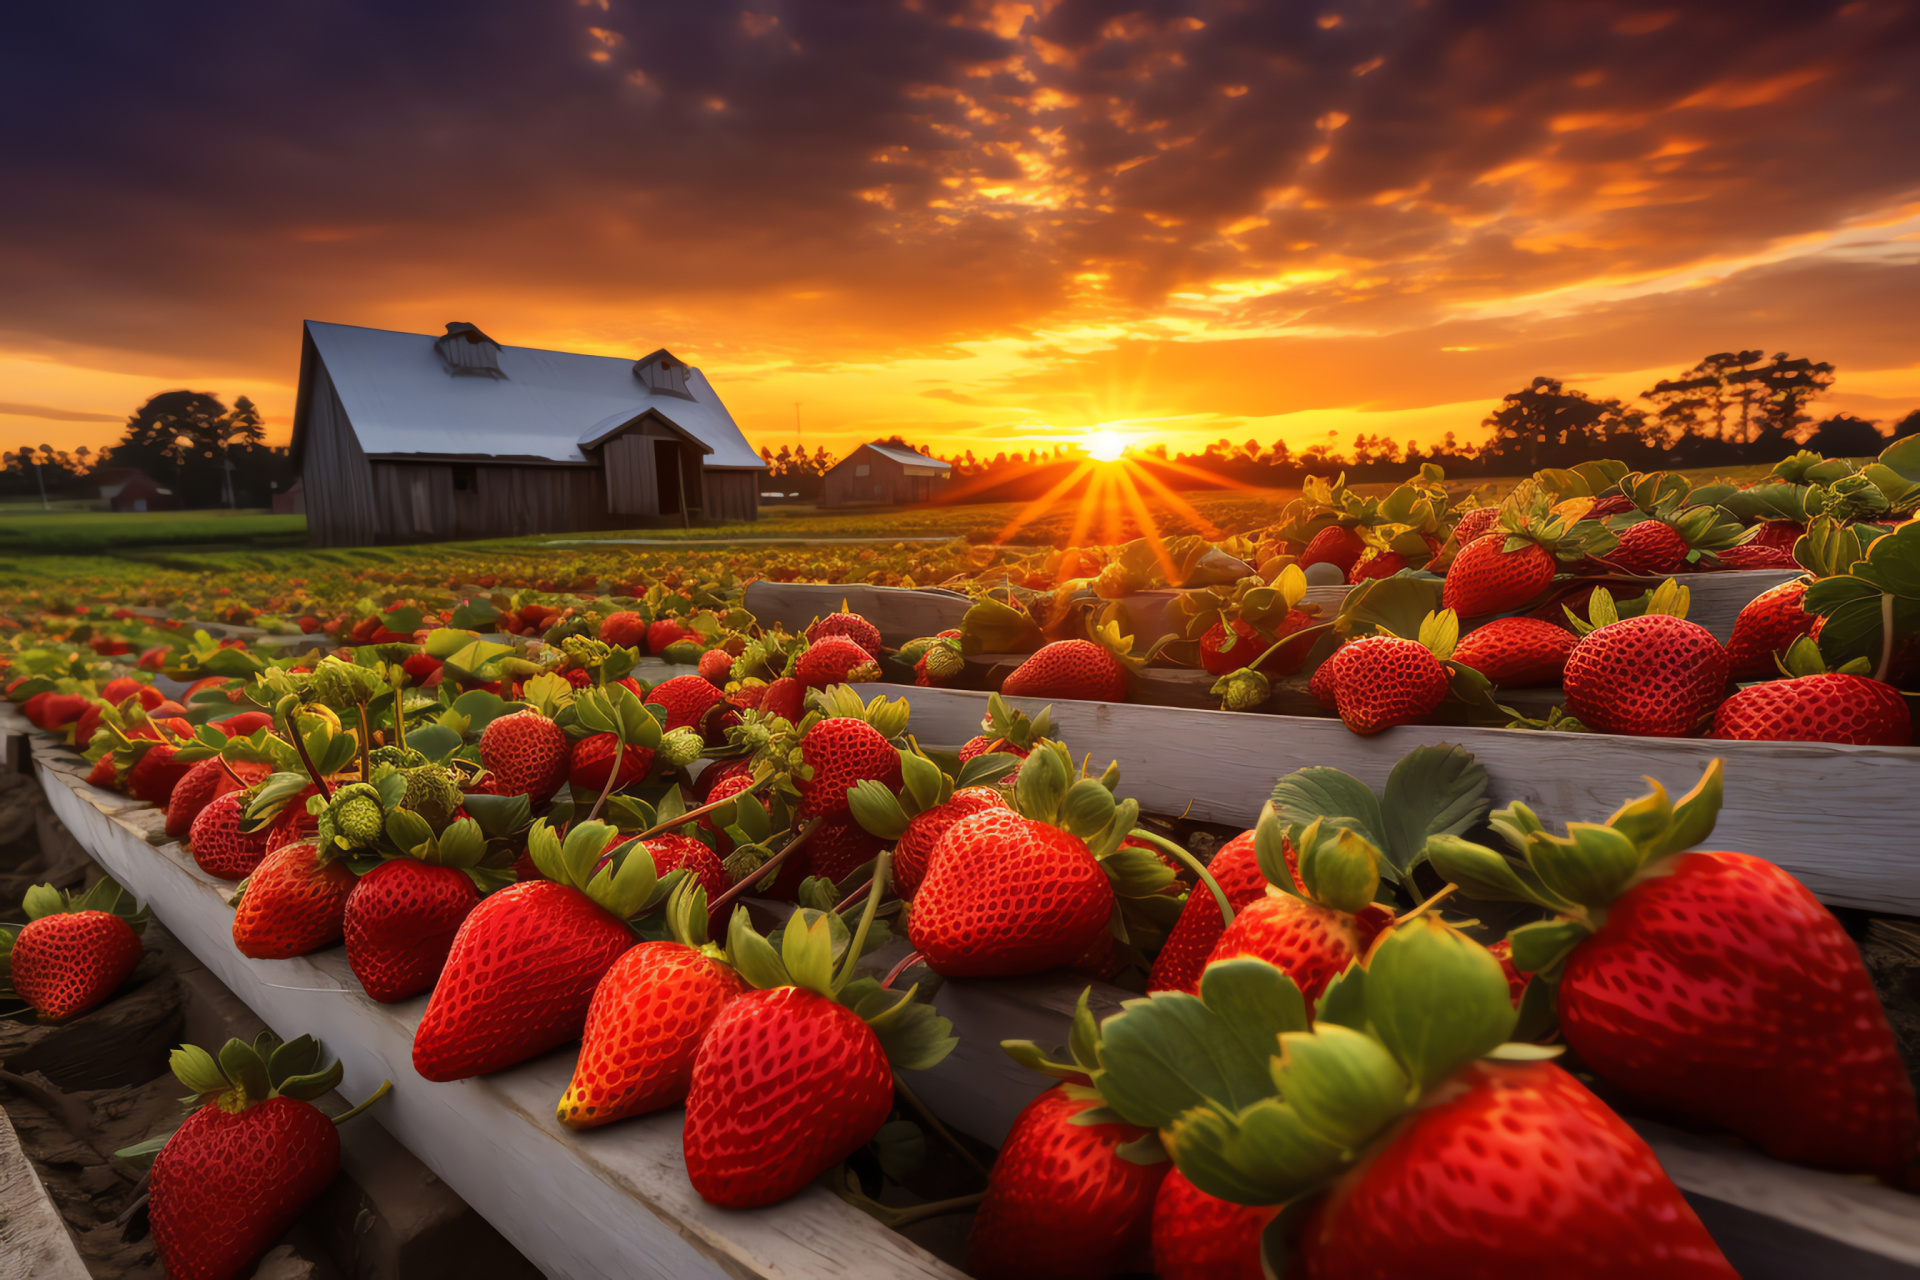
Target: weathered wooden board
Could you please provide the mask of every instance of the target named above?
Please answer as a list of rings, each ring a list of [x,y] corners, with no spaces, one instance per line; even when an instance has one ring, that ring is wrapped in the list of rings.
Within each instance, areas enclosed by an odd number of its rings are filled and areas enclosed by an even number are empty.
[[[1395,762],[1419,744],[1462,743],[1489,770],[1496,802],[1525,801],[1551,823],[1601,820],[1623,801],[1646,791],[1644,776],[1651,774],[1676,794],[1692,785],[1715,756],[1726,759],[1726,799],[1711,844],[1767,858],[1793,873],[1828,904],[1920,915],[1920,845],[1912,839],[1912,788],[1920,784],[1920,748],[1652,739],[1445,726],[1406,726],[1366,738],[1353,734],[1337,721],[1116,703],[1053,702],[1054,733],[1080,753],[1120,762],[1122,791],[1156,813],[1187,813],[1202,821],[1252,824],[1276,777],[1305,766],[1337,766],[1379,788]],[[912,730],[922,744],[954,746],[977,734],[987,695],[951,689],[917,689],[911,694]],[[1033,713],[1047,702],[1012,698],[1009,703]],[[878,685],[864,688],[866,696],[889,689]]]
[[[759,580],[746,585],[742,604],[764,627],[777,623],[790,632],[799,633],[817,617],[840,611],[843,600],[849,610],[868,619],[880,630],[883,642],[892,647],[957,626],[973,601],[968,596],[940,589],[914,589],[852,584],[840,585],[787,583]]]
[[[0,1280],[88,1280],[89,1273],[79,1255],[63,1221],[39,1179],[4,1111],[0,1111]]]
[[[72,757],[40,740],[35,746],[41,780],[57,814],[102,866],[147,903],[167,928],[279,1034],[313,1033],[341,1058],[346,1072],[342,1093],[359,1098],[390,1077],[395,1092],[378,1106],[378,1120],[550,1276],[600,1280],[697,1277],[870,1278],[916,1277],[958,1280],[961,1274],[817,1186],[779,1206],[750,1212],[720,1210],[701,1201],[686,1178],[680,1144],[682,1112],[677,1109],[583,1135],[559,1127],[552,1112],[571,1075],[575,1053],[568,1049],[489,1077],[450,1084],[424,1082],[411,1068],[411,1039],[426,997],[394,1005],[377,1005],[362,994],[339,948],[290,961],[250,961],[232,948],[226,886],[202,874],[178,844],[151,845],[144,836],[160,813],[85,785]]]

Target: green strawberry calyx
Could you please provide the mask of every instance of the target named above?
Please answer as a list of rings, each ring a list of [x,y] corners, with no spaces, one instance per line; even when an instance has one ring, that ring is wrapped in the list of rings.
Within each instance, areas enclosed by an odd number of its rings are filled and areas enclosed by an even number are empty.
[[[860,780],[848,794],[851,813],[864,830],[887,841],[897,841],[905,832],[911,819],[949,801],[955,792],[973,786],[995,786],[1021,765],[1020,758],[1005,752],[988,752],[974,757],[961,764],[956,774],[949,775],[914,744],[900,750],[903,783],[896,793],[877,780]]]
[[[1694,787],[1675,802],[1658,781],[1648,777],[1651,793],[1628,802],[1601,824],[1569,822],[1566,835],[1552,835],[1529,807],[1517,802],[1493,812],[1489,821],[1517,856],[1513,858],[1449,833],[1428,838],[1426,854],[1440,874],[1476,900],[1526,902],[1555,912],[1555,918],[1518,927],[1509,933],[1515,969],[1556,982],[1570,952],[1605,923],[1607,906],[1638,881],[1661,873],[1667,859],[1710,836],[1723,798],[1723,761],[1714,759]]]
[[[1774,654],[1775,665],[1783,675],[1789,678],[1832,673],[1873,677],[1873,663],[1864,655],[1857,656],[1837,667],[1830,667],[1815,640],[1810,636],[1799,636],[1783,653]]]
[[[1595,502],[1591,497],[1578,497],[1555,503],[1553,495],[1531,478],[1521,482],[1501,505],[1498,526],[1508,534],[1501,550],[1507,554],[1525,549],[1529,544],[1538,545],[1562,563],[1574,563],[1590,557],[1602,556],[1616,546],[1619,539],[1604,522],[1585,517]]]
[[[1650,592],[1633,600],[1618,603],[1605,587],[1595,587],[1587,604],[1587,615],[1584,619],[1563,604],[1562,609],[1575,631],[1583,636],[1629,617],[1661,615],[1685,619],[1690,605],[1690,589],[1669,577]]]
[[[618,828],[596,820],[581,821],[566,830],[564,838],[543,818],[528,831],[528,854],[543,877],[578,891],[622,921],[631,920],[663,903],[688,873],[682,868],[660,877],[646,845],[636,838],[616,846],[602,866],[601,859]]]
[[[988,699],[988,712],[981,720],[981,734],[991,742],[1003,742],[1019,751],[1028,751],[1049,738],[1051,731],[1052,706],[1046,706],[1030,717],[1022,710],[1011,707],[999,692],[990,692]]]
[[[850,931],[841,913],[804,907],[795,910],[771,941],[753,929],[746,908],[737,906],[730,920],[726,952],[729,962],[751,986],[764,990],[794,985],[849,1008],[874,1031],[895,1071],[928,1069],[943,1060],[958,1043],[949,1021],[937,1014],[928,1002],[918,999],[918,984],[901,994],[885,989],[877,979],[856,973],[860,960],[887,940],[884,924],[876,934],[878,908],[891,866],[890,850],[876,858],[873,889],[867,894],[855,927]]]

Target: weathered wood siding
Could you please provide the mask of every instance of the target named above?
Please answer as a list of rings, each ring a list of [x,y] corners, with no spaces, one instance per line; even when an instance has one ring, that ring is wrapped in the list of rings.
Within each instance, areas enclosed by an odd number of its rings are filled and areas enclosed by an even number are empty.
[[[454,463],[375,460],[372,464],[378,519],[373,540],[392,542],[499,537],[548,532],[583,532],[621,527],[622,520],[609,514],[601,473],[598,467],[472,463],[473,488],[456,492],[453,481]]]
[[[378,519],[371,467],[354,434],[343,405],[322,361],[311,357],[310,373],[312,384],[302,471],[307,510],[309,545],[320,547],[363,545],[374,540]]]
[[[905,464],[863,445],[829,470],[823,478],[822,507],[836,507],[854,505],[902,505],[929,500],[943,491],[948,482],[946,477],[936,475],[922,476],[908,475]],[[857,474],[863,466],[869,474]]]
[[[653,440],[643,435],[625,435],[610,440],[603,446],[602,457],[606,483],[606,497],[608,508],[613,514],[651,517],[659,515],[657,481]]]
[[[745,470],[706,470],[704,474],[705,493],[704,514],[709,521],[757,521],[758,496],[761,472]]]

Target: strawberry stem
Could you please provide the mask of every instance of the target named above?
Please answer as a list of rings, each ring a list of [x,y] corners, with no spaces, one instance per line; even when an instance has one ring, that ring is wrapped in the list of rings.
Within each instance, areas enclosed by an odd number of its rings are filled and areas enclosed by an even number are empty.
[[[1167,839],[1140,828],[1135,828],[1130,834],[1151,843],[1154,847],[1174,857],[1196,873],[1199,878],[1210,890],[1222,915],[1223,926],[1232,924],[1235,914],[1224,891],[1207,869],[1187,850]]]
[[[1874,675],[1875,679],[1884,682],[1889,674],[1894,648],[1894,628],[1893,624],[1894,598],[1890,593],[1882,593],[1880,605],[1882,636],[1882,647],[1879,662]]]
[[[337,1126],[344,1124],[361,1114],[392,1091],[393,1086],[390,1080],[384,1080],[376,1091],[360,1103],[345,1112],[332,1118],[332,1122]]]
[[[1251,663],[1247,664],[1247,669],[1258,671],[1261,665],[1276,655],[1283,648],[1301,639],[1332,628],[1334,624],[1333,619],[1325,622],[1306,627],[1278,639]]]
[[[841,973],[832,985],[836,995],[850,982],[863,951],[865,941],[871,929],[890,868],[893,851],[885,850],[877,858],[871,883],[874,891],[868,893],[865,907],[856,930],[849,944]]]
[[[370,779],[370,742],[371,732],[365,703],[356,703],[360,730],[359,752],[360,758],[360,780],[364,783]]]
[[[607,780],[600,793],[586,820],[590,822],[595,820],[618,781],[625,745],[624,738],[616,737],[616,746]]]
[[[1394,920],[1394,926],[1397,927],[1417,918],[1444,899],[1458,890],[1459,886],[1449,882],[1446,886],[1418,903],[1412,910]],[[1409,888],[1412,887],[1409,879]]]
[[[972,1152],[959,1142],[937,1117],[913,1092],[907,1085],[901,1073],[896,1070],[893,1074],[895,1090],[934,1132],[986,1181],[990,1181],[990,1175],[987,1169]]]
[[[743,894],[747,888],[762,880],[805,842],[822,823],[825,819],[817,817],[810,820],[788,844],[767,861],[734,884],[709,907],[709,917],[717,917],[719,912]]]
[[[883,990],[891,989],[892,984],[901,977],[903,973],[914,965],[923,961],[923,954],[917,950],[911,952],[896,964],[892,970],[885,976],[880,985]]]
[[[853,891],[840,903],[833,908],[833,914],[838,914],[850,908],[872,889],[874,881],[871,878]]]
[[[308,773],[312,777],[323,800],[329,802],[332,798],[332,790],[327,782],[317,769],[307,751],[295,718],[296,710],[290,707],[286,716],[289,732],[297,753]]]
[[[711,801],[668,821],[659,823],[639,834],[638,839],[646,840],[704,816],[757,790],[771,780],[774,775],[770,774],[741,791],[717,801]]]

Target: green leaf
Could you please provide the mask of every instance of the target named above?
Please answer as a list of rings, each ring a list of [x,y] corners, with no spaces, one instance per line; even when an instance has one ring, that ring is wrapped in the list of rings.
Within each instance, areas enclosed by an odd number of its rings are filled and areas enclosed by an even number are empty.
[[[1379,826],[1373,836],[1385,858],[1405,877],[1425,856],[1428,837],[1439,834],[1457,835],[1473,826],[1489,809],[1486,793],[1490,782],[1486,771],[1463,746],[1442,744],[1418,747],[1396,763],[1387,780],[1383,801],[1379,808]]]
[[[1508,1039],[1515,1021],[1504,971],[1491,953],[1428,913],[1394,930],[1376,944],[1368,963],[1366,1002],[1370,1027],[1423,1090],[1467,1062]]]
[[[1537,836],[1529,847],[1529,863],[1549,890],[1569,902],[1592,908],[1602,907],[1616,898],[1641,867],[1641,849],[1624,833],[1610,826],[1588,823],[1569,823],[1569,837]]]
[[[852,815],[864,830],[887,841],[898,840],[907,830],[909,817],[892,792],[878,781],[867,779],[859,782],[849,790],[848,801]]]
[[[958,1044],[950,1023],[923,1000],[917,999],[918,985],[901,995],[881,990],[876,980],[858,977],[840,992],[839,999],[864,1019],[880,1041],[894,1070],[927,1070],[944,1060]]]
[[[1385,1046],[1369,1035],[1330,1023],[1309,1032],[1294,1032],[1279,1037],[1283,1052],[1272,1074],[1280,1093],[1310,1129],[1348,1150],[1361,1146],[1408,1108],[1410,1083]]]
[[[915,1172],[924,1165],[927,1152],[925,1136],[919,1125],[911,1121],[895,1120],[881,1126],[872,1140],[876,1156],[886,1176],[897,1181]]]
[[[285,1080],[313,1072],[321,1059],[320,1046],[311,1035],[303,1035],[276,1047],[267,1058],[267,1070],[270,1083],[276,1088]]]
[[[1143,898],[1159,894],[1176,880],[1175,873],[1158,856],[1138,848],[1121,848],[1101,859],[1100,865],[1107,875],[1114,894],[1124,898]]]
[[[1378,797],[1366,784],[1341,770],[1322,766],[1298,770],[1280,779],[1273,788],[1272,801],[1285,824],[1291,828],[1306,826],[1319,817],[1326,819],[1333,825],[1353,828],[1378,847],[1384,846],[1386,824]]]
[[[491,631],[497,624],[502,613],[485,599],[463,601],[452,610],[449,626],[473,632]]]
[[[783,931],[781,959],[794,985],[831,997],[833,976],[832,913],[816,912],[803,908],[789,918]]]
[[[249,1103],[263,1101],[273,1092],[266,1065],[252,1045],[238,1039],[230,1039],[219,1053],[220,1068],[226,1077],[242,1088]]]
[[[29,921],[37,920],[47,916],[61,914],[67,910],[67,898],[52,884],[35,885],[27,891],[23,900],[23,911]]]
[[[468,719],[465,733],[477,736],[495,719],[525,709],[525,704],[509,702],[498,695],[485,690],[474,689],[459,694],[451,704],[451,711]],[[409,745],[413,745],[413,736],[419,730],[409,730]]]
[[[984,653],[1013,653],[1037,650],[1045,641],[1039,629],[1027,614],[999,601],[983,598],[969,608],[961,620],[962,652],[968,656]]]
[[[445,764],[463,744],[463,736],[442,724],[428,723],[409,730],[407,736],[407,747],[419,751],[434,763]]]
[[[752,928],[747,908],[736,905],[729,926],[726,949],[730,963],[753,988],[764,989],[795,985],[779,955],[768,941]]]
[[[480,639],[477,630],[454,626],[432,630],[422,646],[424,654],[444,662]],[[495,610],[495,619],[499,616]]]
[[[532,820],[531,809],[526,795],[508,796],[477,794],[465,795],[463,805],[479,824],[482,831],[488,838],[502,838],[525,829]]]
[[[1356,637],[1373,634],[1382,629],[1394,635],[1409,639],[1418,639],[1424,618],[1440,609],[1441,582],[1437,579],[1396,576],[1368,581],[1348,592],[1337,619],[1337,629],[1343,634]]]
[[[1263,1206],[1285,1202],[1320,1184],[1340,1169],[1348,1154],[1342,1146],[1315,1133],[1280,1098],[1269,1097],[1233,1111],[1198,1106],[1181,1114],[1170,1126],[1174,1160],[1181,1173],[1203,1192],[1236,1204]]]
[[[1317,1003],[1314,1016],[1315,1025],[1338,1025],[1357,1031],[1366,1031],[1365,979],[1367,970],[1358,963],[1351,963],[1346,970],[1332,979],[1324,989]]]
[[[1534,922],[1514,928],[1508,935],[1512,948],[1512,958],[1515,968],[1523,973],[1545,975],[1548,980],[1557,980],[1561,965],[1575,947],[1592,935],[1592,929],[1574,920],[1556,919]]]
[[[202,1048],[192,1045],[182,1045],[171,1052],[169,1059],[169,1069],[195,1096],[217,1093],[228,1087],[229,1081],[212,1055]]]
[[[1326,819],[1317,819],[1298,834],[1299,872],[1301,883],[1316,902],[1350,914],[1358,913],[1373,901],[1380,884],[1378,850],[1363,836],[1347,828],[1326,825]]]
[[[1438,835],[1427,838],[1427,859],[1444,879],[1459,886],[1468,897],[1483,901],[1512,901],[1565,909],[1572,905],[1549,891],[1530,868],[1505,857],[1493,850],[1451,835]]]

